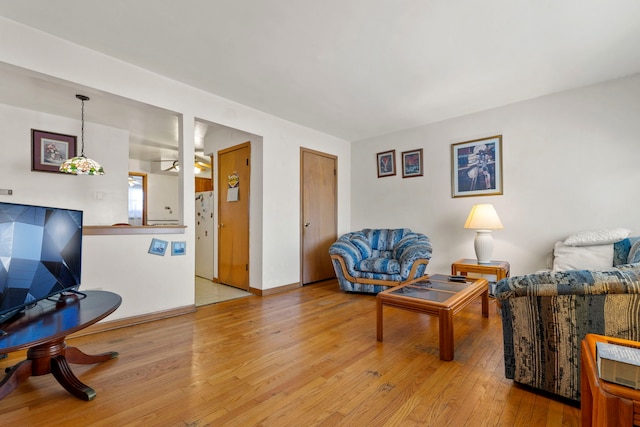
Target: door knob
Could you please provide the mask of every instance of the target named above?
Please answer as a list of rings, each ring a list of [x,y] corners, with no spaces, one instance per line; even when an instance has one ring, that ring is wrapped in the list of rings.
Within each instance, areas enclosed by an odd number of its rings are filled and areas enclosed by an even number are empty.
[[[308,227],[312,224],[309,222],[305,222],[304,225],[304,227]]]
[[[220,228],[224,227],[224,225],[225,224],[221,223],[219,225]]]

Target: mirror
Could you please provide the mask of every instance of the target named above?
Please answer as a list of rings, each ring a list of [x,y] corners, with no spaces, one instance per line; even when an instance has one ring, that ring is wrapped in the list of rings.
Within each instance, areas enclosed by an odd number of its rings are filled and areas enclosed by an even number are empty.
[[[147,174],[142,173],[130,172],[128,179],[128,223],[131,225],[147,225]]]

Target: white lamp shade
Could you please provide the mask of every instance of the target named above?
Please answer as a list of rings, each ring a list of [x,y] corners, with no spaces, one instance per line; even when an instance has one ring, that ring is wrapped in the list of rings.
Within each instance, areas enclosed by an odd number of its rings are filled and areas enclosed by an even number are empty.
[[[465,223],[464,228],[480,230],[487,230],[504,229],[503,225],[495,209],[492,204],[478,204],[473,206]]]

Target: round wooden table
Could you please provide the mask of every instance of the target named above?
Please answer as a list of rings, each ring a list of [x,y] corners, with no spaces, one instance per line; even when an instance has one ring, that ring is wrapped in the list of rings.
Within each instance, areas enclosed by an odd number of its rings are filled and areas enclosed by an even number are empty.
[[[96,394],[92,388],[82,383],[72,372],[69,363],[80,364],[91,364],[103,362],[117,357],[119,353],[111,352],[94,355],[88,355],[74,347],[68,347],[65,342],[66,337],[99,321],[115,311],[121,305],[121,297],[114,293],[103,291],[86,291],[84,295],[66,294],[56,301],[42,300],[15,319],[0,326],[4,334],[0,335],[0,353],[7,353],[27,349],[27,359],[7,369],[5,377],[0,384],[0,400],[31,376],[37,376],[51,373],[62,386],[71,394],[83,400],[92,400]]]

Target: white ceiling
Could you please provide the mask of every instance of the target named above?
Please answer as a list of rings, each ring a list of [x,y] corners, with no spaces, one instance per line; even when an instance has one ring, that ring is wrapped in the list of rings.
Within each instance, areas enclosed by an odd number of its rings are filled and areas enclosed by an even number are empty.
[[[160,0],[0,0],[0,15],[240,103],[348,140],[357,140],[425,124],[576,87],[583,86],[640,72],[640,1],[634,0],[233,0]],[[127,126],[141,126],[145,113],[124,110]],[[151,111],[165,118],[174,116],[165,112]],[[140,137],[153,143],[154,135]]]

